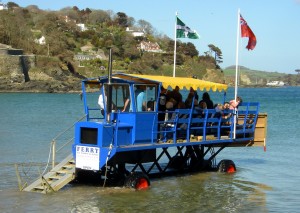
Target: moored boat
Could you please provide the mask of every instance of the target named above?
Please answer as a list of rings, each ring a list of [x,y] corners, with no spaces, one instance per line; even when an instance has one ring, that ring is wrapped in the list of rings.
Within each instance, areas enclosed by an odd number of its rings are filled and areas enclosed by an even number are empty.
[[[285,85],[286,84],[282,81],[270,81],[272,82],[268,82],[266,85],[266,86],[277,87],[281,87]]]

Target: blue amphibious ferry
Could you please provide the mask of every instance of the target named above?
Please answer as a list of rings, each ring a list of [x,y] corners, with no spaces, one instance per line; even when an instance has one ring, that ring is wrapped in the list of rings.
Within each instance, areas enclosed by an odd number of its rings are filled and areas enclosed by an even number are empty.
[[[46,174],[22,190],[46,193],[53,191],[57,191],[65,185],[72,181],[84,182],[94,180],[108,186],[119,185],[138,189],[150,187],[150,178],[191,172],[204,171],[235,172],[236,168],[233,161],[226,159],[217,162],[216,157],[224,148],[233,147],[242,147],[259,146],[266,147],[267,114],[259,112],[259,102],[241,102],[236,109],[204,109],[194,104],[195,97],[191,96],[192,100],[190,106],[173,108],[175,104],[173,101],[167,109],[161,107],[163,100],[161,94],[162,88],[187,90],[215,92],[226,94],[227,85],[205,81],[193,78],[140,75],[117,73],[111,74],[111,70],[107,76],[100,77],[93,79],[82,80],[82,95],[86,120],[76,123],[74,140],[72,146],[72,153],[57,165],[53,162],[53,168]],[[95,105],[99,97],[101,108]]]
[[[98,178],[108,182],[136,188],[144,188],[150,185],[149,177],[160,176],[177,173],[207,170],[216,170],[226,172],[233,172],[237,169],[231,160],[223,160],[216,164],[216,157],[220,151],[227,147],[265,146],[267,114],[259,114],[259,102],[242,102],[235,110],[200,109],[192,103],[189,108],[159,111],[161,87],[172,90],[177,86],[181,89],[188,89],[192,88],[196,91],[226,92],[227,85],[209,82],[193,78],[171,77],[116,73],[110,76],[106,76],[93,79],[87,79],[82,82],[83,97],[86,121],[77,123],[75,130],[75,140],[72,149],[76,167],[76,178],[81,181],[92,175],[98,174]],[[104,103],[103,117],[101,117],[100,108],[93,108],[89,107],[91,92],[101,90]],[[143,87],[143,100],[139,101],[139,89]]]

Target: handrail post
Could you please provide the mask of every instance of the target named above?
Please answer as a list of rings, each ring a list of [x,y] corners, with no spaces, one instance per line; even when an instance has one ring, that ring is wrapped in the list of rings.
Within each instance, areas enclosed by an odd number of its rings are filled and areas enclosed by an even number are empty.
[[[52,170],[55,166],[55,159],[56,155],[55,157],[56,151],[56,143],[54,139],[52,142]]]

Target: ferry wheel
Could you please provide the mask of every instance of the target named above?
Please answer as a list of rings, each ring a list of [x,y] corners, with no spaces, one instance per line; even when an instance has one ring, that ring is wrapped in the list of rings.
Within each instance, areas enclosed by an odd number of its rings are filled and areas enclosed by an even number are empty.
[[[150,187],[150,181],[147,175],[141,172],[132,172],[126,179],[124,185],[125,187],[137,189],[137,190],[146,189]]]
[[[218,171],[219,172],[232,173],[236,172],[236,168],[234,162],[232,160],[228,160],[224,159],[226,160],[221,160],[218,165],[217,167]]]

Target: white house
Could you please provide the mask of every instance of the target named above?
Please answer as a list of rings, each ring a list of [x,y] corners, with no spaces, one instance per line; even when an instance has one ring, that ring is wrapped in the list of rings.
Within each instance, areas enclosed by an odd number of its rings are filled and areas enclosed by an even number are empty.
[[[42,45],[45,45],[46,44],[46,40],[44,36],[40,37],[42,38],[36,39],[35,38],[35,43]]]
[[[0,10],[7,10],[8,9],[7,5],[1,2],[0,3]]]
[[[80,23],[81,24],[76,24],[79,28],[81,32],[82,30],[82,32],[87,30],[86,26],[84,25],[86,24]]]
[[[131,33],[134,37],[139,37],[137,36],[144,37],[145,33],[142,31],[137,30],[133,30],[128,27],[127,26],[126,31]]]
[[[157,43],[153,43],[149,41],[149,42],[142,41],[139,46],[138,49],[139,49],[146,52],[155,52],[160,53],[158,52],[163,52],[160,48],[160,47]]]

